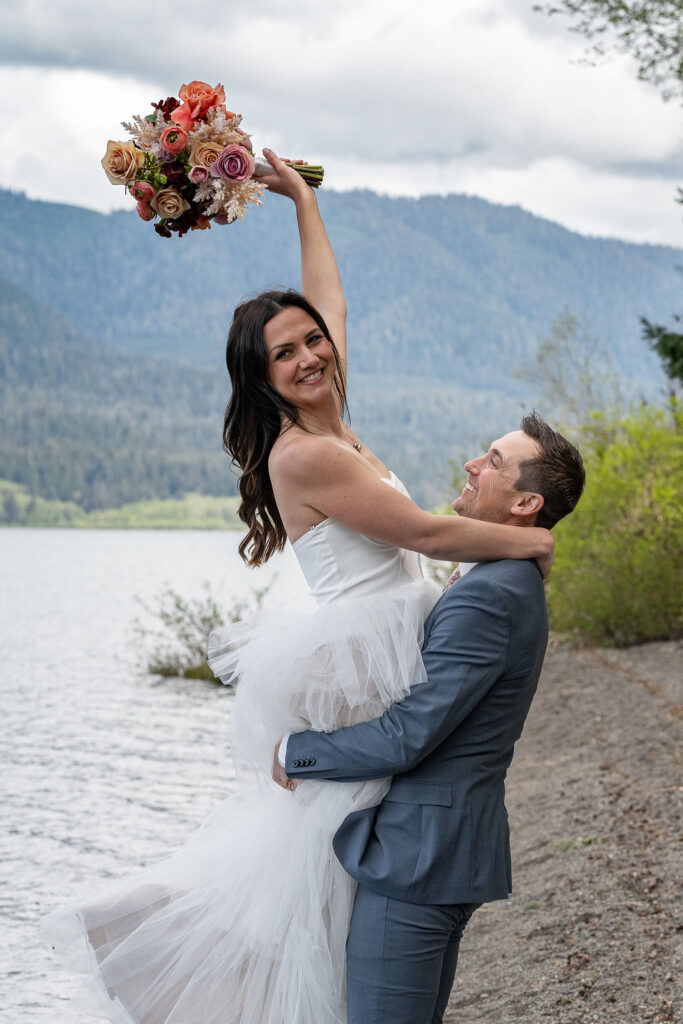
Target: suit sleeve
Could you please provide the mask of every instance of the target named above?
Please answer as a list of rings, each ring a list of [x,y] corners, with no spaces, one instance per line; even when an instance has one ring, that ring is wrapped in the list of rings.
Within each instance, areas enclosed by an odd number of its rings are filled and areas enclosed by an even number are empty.
[[[343,782],[361,781],[388,776],[409,770],[430,754],[469,714],[504,671],[508,656],[510,618],[500,591],[481,579],[467,587],[453,588],[435,609],[431,632],[422,653],[428,680],[414,687],[404,700],[396,703],[379,718],[328,733],[306,732],[292,734],[288,741],[285,771],[291,778],[328,780]]]

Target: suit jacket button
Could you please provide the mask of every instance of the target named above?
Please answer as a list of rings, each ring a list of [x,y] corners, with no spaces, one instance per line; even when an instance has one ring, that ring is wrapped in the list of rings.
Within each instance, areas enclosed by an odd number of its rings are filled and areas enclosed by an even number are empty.
[[[310,765],[313,766],[316,764],[316,760],[315,758],[311,758],[309,762]]]
[[[294,767],[296,768],[301,767],[301,761],[299,760],[295,760],[294,763]]]

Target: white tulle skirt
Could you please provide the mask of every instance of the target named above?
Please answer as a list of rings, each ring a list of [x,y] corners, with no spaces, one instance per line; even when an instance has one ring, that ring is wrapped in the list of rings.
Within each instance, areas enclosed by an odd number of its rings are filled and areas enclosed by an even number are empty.
[[[55,912],[44,922],[48,939],[70,965],[88,975],[89,1007],[116,1024],[345,1024],[344,951],[355,887],[334,856],[331,844],[335,832],[348,813],[380,802],[389,780],[352,784],[302,781],[294,793],[279,789],[270,778],[275,744],[284,733],[311,728],[325,731],[375,717],[425,679],[420,649],[424,619],[439,594],[433,582],[421,580],[387,593],[344,599],[302,615],[264,615],[248,627],[240,624],[213,633],[209,652],[212,669],[226,682],[238,683],[230,729],[239,790],[221,803],[185,846],[168,859],[120,881],[91,899]]]

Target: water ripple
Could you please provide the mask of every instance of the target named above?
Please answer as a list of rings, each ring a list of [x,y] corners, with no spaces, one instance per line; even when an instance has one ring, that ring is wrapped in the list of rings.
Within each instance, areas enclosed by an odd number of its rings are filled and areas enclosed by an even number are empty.
[[[131,623],[139,612],[135,596],[151,601],[165,583],[189,597],[200,595],[203,580],[210,580],[226,603],[277,576],[270,602],[302,600],[306,589],[290,551],[256,576],[239,561],[235,534],[177,532],[0,530],[0,563],[4,569],[0,600],[0,656],[4,730],[0,738],[3,792],[0,807],[0,902],[4,939],[0,947],[0,970],[7,980],[0,1010],[0,1021],[10,1024],[90,1024],[94,1020],[76,1014],[67,1003],[75,982],[41,945],[37,929],[38,920],[50,909],[173,852],[230,790],[232,777],[226,739],[232,696],[228,689],[196,681],[157,680],[144,674],[131,642]]]

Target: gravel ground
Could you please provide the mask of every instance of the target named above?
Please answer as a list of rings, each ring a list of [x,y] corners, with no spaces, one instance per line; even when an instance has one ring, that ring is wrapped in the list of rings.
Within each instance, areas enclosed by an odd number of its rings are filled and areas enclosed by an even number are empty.
[[[680,846],[680,774],[679,765],[683,645],[663,642],[624,650],[578,649],[551,641],[541,683],[509,774],[506,800],[511,820],[514,892],[510,900],[489,904],[476,912],[463,938],[457,977],[445,1022],[499,1024],[560,1022],[564,1024],[667,1024],[681,1019],[675,992],[676,974],[681,975],[676,937],[683,916],[676,902],[677,853]]]

